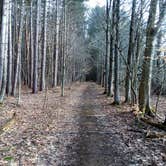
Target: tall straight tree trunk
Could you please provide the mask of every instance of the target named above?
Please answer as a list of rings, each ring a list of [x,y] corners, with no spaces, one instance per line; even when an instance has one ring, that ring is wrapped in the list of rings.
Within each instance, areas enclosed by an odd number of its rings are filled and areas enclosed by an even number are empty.
[[[22,2],[21,13],[20,24],[19,33],[18,44],[17,59],[15,73],[14,80],[13,91],[12,93],[15,97],[16,95],[17,83],[18,85],[19,95],[18,102],[20,101],[21,85],[20,78],[21,80],[20,76],[21,78],[21,56],[22,44],[23,28],[24,11],[24,10],[24,0]]]
[[[140,59],[141,51],[143,40],[143,32],[142,28],[143,22],[143,12],[144,0],[141,0],[140,5],[141,5],[140,8],[140,13],[139,17],[137,21],[137,25],[136,25],[137,27],[135,37],[135,41],[136,45],[135,54],[133,62],[135,62],[131,65],[133,66],[132,73],[132,78],[133,76],[132,80],[131,87],[133,87],[133,90],[131,92],[131,102],[133,105],[136,104],[138,105],[138,76],[137,77],[138,71],[138,67]]]
[[[0,3],[0,29],[2,25],[2,21],[3,9],[3,0],[1,0]],[[1,30],[0,32],[0,37],[1,35]]]
[[[2,37],[1,36],[2,32],[3,18],[3,9],[4,5],[2,4],[4,4],[4,0],[1,0],[0,3],[0,39],[2,42]],[[1,52],[0,55],[0,90],[2,85],[3,71],[3,57],[2,59],[3,56]]]
[[[109,71],[109,82],[108,80],[109,85],[108,90],[108,94],[109,96],[113,96],[112,90],[113,78],[113,69],[114,53],[114,45],[115,41],[114,43],[115,31],[115,0],[113,0],[112,13],[112,19],[110,33],[110,51],[109,64],[110,62]]]
[[[23,31],[23,27],[24,13],[25,12],[24,9],[24,0],[22,0],[22,4],[21,15],[20,30],[19,34],[19,38],[18,53],[19,61],[18,76],[18,104],[20,103],[21,97],[21,76],[22,68],[21,61],[22,55],[21,57],[22,53],[22,43]]]
[[[134,52],[134,28],[135,20],[136,0],[133,0],[132,5],[132,11],[131,20],[130,27],[129,42],[128,54],[127,61],[126,77],[125,86],[125,102],[130,102],[131,100],[131,86],[132,78],[131,67],[132,69],[131,64]]]
[[[54,70],[53,74],[54,72],[53,79],[53,87],[56,87],[57,85],[57,81],[58,67],[58,62],[59,48],[59,24],[58,11],[59,13],[58,8],[58,0],[56,0],[56,30],[55,34],[56,32],[55,37],[54,52]]]
[[[41,76],[40,89],[41,91],[45,89],[46,85],[46,81],[45,83],[46,77],[45,75],[46,71],[46,62],[47,46],[47,1],[45,1],[44,4],[44,21],[43,30],[43,34],[42,49],[42,55],[41,70]]]
[[[3,102],[6,91],[7,77],[7,65],[8,49],[8,28],[9,12],[9,0],[4,0],[3,7],[2,23],[1,32],[1,49],[0,54],[2,58],[2,64],[1,63],[0,65],[2,65],[2,68],[1,67],[2,71],[3,69],[1,78],[2,80],[2,85],[0,91],[0,103],[2,103]]]
[[[33,26],[33,0],[31,0],[31,4],[30,15],[30,83],[29,87],[32,88],[33,86],[33,73],[34,61],[33,63],[34,59],[34,38],[33,29],[34,31]]]
[[[152,67],[153,54],[154,42],[156,34],[158,33],[163,22],[166,11],[166,1],[162,0],[158,1],[159,0],[151,0],[149,12],[149,17],[147,25],[146,34],[146,45],[144,55],[144,59],[142,67],[142,73],[141,82],[139,88],[139,108],[141,111],[145,111],[145,113],[150,115],[152,112],[150,104],[151,87]],[[155,25],[156,21],[157,5],[159,1],[159,19],[156,26]]]
[[[8,57],[8,67],[7,74],[8,72],[7,77],[7,94],[10,95],[12,91],[12,59],[13,53],[12,38],[12,2],[10,2],[9,7],[9,28],[8,26],[9,30],[9,38],[8,36],[9,41],[7,42],[9,42]]]
[[[25,30],[26,42],[26,52],[25,50],[26,54],[26,64],[27,68],[26,81],[27,81],[26,84],[29,88],[31,83],[30,80],[31,80],[30,75],[30,32],[29,27],[30,23],[30,19],[27,15],[26,20]]]
[[[39,37],[39,20],[40,4],[40,0],[37,0],[36,7],[36,21],[35,28],[35,32],[34,37],[35,35],[34,48],[34,60],[33,64],[34,62],[33,73],[33,82],[32,93],[37,93],[38,91],[38,56],[39,50],[38,52]]]
[[[62,22],[63,26],[63,30],[64,30],[62,33],[62,69],[61,73],[62,71],[61,82],[61,96],[64,96],[64,91],[65,77],[65,56],[66,50],[65,52],[66,46],[65,47],[66,41],[66,2],[67,1],[63,0],[63,24]]]
[[[115,16],[116,20],[115,18],[115,28],[116,32],[115,39],[115,49],[114,62],[115,60],[114,69],[114,104],[118,104],[120,103],[119,88],[119,49],[118,51],[119,47],[119,29],[120,13],[120,0],[117,0],[116,3],[115,14],[116,12]]]
[[[105,92],[103,93],[107,94],[108,92],[108,84],[109,70],[109,64],[108,63],[109,59],[107,58],[109,58],[108,53],[109,37],[109,4],[108,0],[106,0],[106,33],[105,31],[106,35],[105,33],[106,37],[106,45],[105,60]]]
[[[156,62],[155,66],[156,64],[155,68],[156,66],[159,71],[160,69],[161,62],[160,64],[161,61],[160,58],[161,51],[159,51],[160,48],[162,44],[162,36],[163,34],[161,30],[160,30],[157,36],[157,40],[156,49],[157,49],[156,53],[156,57],[154,58],[157,58]]]
[[[146,45],[144,55],[144,59],[142,69],[142,74],[141,81],[139,89],[139,107],[141,111],[145,111],[148,115],[151,111],[150,104],[150,96],[151,82],[152,64],[153,55],[152,53],[153,49],[153,45],[156,33],[155,32],[155,22],[157,7],[157,0],[151,0],[150,8],[149,13],[149,17],[147,25],[146,38]]]

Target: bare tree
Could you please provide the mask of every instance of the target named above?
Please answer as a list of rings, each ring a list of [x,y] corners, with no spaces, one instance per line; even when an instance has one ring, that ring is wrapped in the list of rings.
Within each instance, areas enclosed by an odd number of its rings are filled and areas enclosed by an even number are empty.
[[[115,63],[114,68],[114,80],[115,78],[114,83],[114,103],[116,104],[120,104],[119,88],[119,30],[120,14],[120,0],[117,0],[116,2],[115,13],[116,11],[115,18],[116,18],[115,25],[115,54],[114,59]]]
[[[9,16],[9,0],[4,0],[3,7],[2,23],[1,32],[1,49],[0,54],[2,59],[1,59],[2,61],[0,65],[1,65],[1,69],[0,70],[3,70],[1,71],[1,75],[0,79],[2,79],[2,85],[0,91],[0,103],[2,103],[5,95],[7,83],[7,65],[8,49],[8,32]]]
[[[8,47],[9,45],[8,54],[8,63],[7,78],[7,94],[10,95],[12,91],[12,68],[13,52],[12,37],[12,7],[13,3],[11,1],[9,4],[9,28],[8,26],[9,30],[8,28],[9,34],[9,38],[8,36],[9,40],[9,44]]]
[[[56,17],[55,15],[56,19],[56,24],[55,22],[56,26],[55,24],[56,28],[54,29],[56,29],[55,34],[54,53],[54,65],[53,80],[53,87],[56,87],[57,85],[57,80],[58,74],[57,76],[58,72],[58,62],[59,48],[59,13],[58,0],[56,0]]]
[[[105,92],[103,93],[107,94],[108,92],[108,84],[109,70],[109,61],[108,50],[109,46],[108,48],[109,44],[109,2],[110,1],[106,0],[106,30],[105,31],[106,35],[105,33],[106,37],[106,45],[105,60]]]
[[[33,73],[33,84],[32,91],[33,93],[37,93],[38,91],[38,58],[39,54],[38,56],[39,50],[38,52],[39,47],[38,49],[39,41],[39,22],[40,14],[39,16],[40,10],[40,0],[37,0],[36,7],[36,19],[35,30],[34,37],[35,35],[34,46],[34,60],[33,64],[34,62]]]
[[[24,0],[23,0],[21,5],[22,5],[21,9],[20,18],[20,24],[19,33],[18,44],[17,57],[17,61],[16,66],[14,79],[13,92],[12,92],[14,96],[16,96],[16,92],[17,84],[20,86],[18,86],[19,92],[19,97],[18,101],[20,101],[21,91],[21,60],[22,44],[23,28],[24,11]]]
[[[157,7],[158,1],[156,0],[151,0],[149,12],[149,17],[147,25],[146,34],[146,45],[144,54],[144,58],[142,68],[142,74],[141,81],[139,89],[139,107],[141,111],[146,111],[144,112],[150,115],[152,112],[150,102],[151,89],[152,69],[153,51],[153,46],[156,34],[157,34],[160,28],[162,22],[165,15],[166,5],[166,1],[161,0],[160,3],[162,2],[162,8],[160,8],[160,12],[159,21],[157,22],[157,26],[155,26],[156,18]]]
[[[127,62],[126,78],[125,89],[125,102],[130,102],[131,100],[131,86],[132,78],[131,65],[134,55],[133,56],[134,52],[134,46],[135,48],[134,41],[134,32],[135,26],[134,28],[135,23],[135,19],[136,15],[135,17],[136,9],[136,0],[133,0],[132,3],[132,10],[131,19],[130,28],[129,43],[128,53]]]
[[[45,81],[46,77],[45,79],[46,75],[45,77],[46,69],[46,59],[47,49],[46,51],[47,47],[47,1],[45,1],[44,4],[44,18],[43,33],[42,48],[42,55],[41,70],[41,74],[40,89],[41,91],[45,89],[46,85]]]

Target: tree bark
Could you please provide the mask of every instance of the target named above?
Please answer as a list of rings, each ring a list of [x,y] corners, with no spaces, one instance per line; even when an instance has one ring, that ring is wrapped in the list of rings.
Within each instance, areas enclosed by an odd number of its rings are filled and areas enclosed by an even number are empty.
[[[36,21],[35,28],[35,32],[34,37],[35,35],[34,46],[34,60],[33,58],[34,62],[32,63],[34,63],[33,70],[33,82],[32,93],[37,93],[38,91],[38,56],[39,50],[38,52],[39,37],[39,20],[40,4],[40,0],[37,0],[36,7]]]
[[[23,17],[24,13],[24,0],[22,2],[21,12],[20,15],[21,13],[20,24],[19,33],[18,44],[17,59],[15,73],[14,80],[13,91],[12,93],[15,97],[16,95],[17,84],[18,84],[19,96],[18,102],[20,101],[21,87],[20,76],[21,78],[21,59],[22,45],[23,29],[23,23],[24,15]]]
[[[57,85],[58,68],[58,62],[59,48],[59,24],[58,11],[59,13],[58,8],[58,0],[56,0],[56,30],[55,34],[56,32],[55,36],[54,51],[54,70],[53,83],[53,87],[56,87]]]
[[[113,96],[113,89],[112,91],[113,87],[112,89],[113,81],[113,70],[114,62],[113,64],[114,60],[114,48],[115,40],[114,42],[115,36],[115,7],[116,3],[115,0],[113,0],[112,13],[112,20],[110,32],[110,50],[109,65],[110,63],[109,70],[109,74],[108,89],[108,94],[109,96]]]
[[[119,29],[120,13],[120,0],[117,0],[116,3],[116,12],[115,16],[116,14],[115,18],[116,16],[115,23],[115,28],[116,32],[115,37],[115,52],[114,59],[115,63],[114,68],[114,104],[118,104],[116,105],[120,104],[119,88],[119,49],[118,51],[119,45]]]
[[[34,57],[34,38],[33,29],[34,31],[33,26],[33,0],[31,0],[31,5],[30,9],[31,7],[30,12],[30,83],[29,87],[32,88],[33,86],[33,73],[34,61],[33,63]]]
[[[13,56],[12,58],[13,54],[13,50],[12,39],[12,2],[10,2],[9,7],[9,27],[7,28],[9,28],[8,32],[9,30],[9,34],[8,41],[9,39],[8,43],[9,42],[8,48],[9,46],[8,53],[8,63],[7,78],[7,94],[10,95],[12,91],[12,62]]]
[[[134,32],[135,16],[136,4],[136,0],[133,0],[132,5],[132,13],[131,18],[130,29],[129,42],[128,55],[127,60],[127,64],[129,69],[126,70],[126,74],[125,89],[125,102],[130,102],[131,100],[131,88],[132,76],[131,67],[132,69],[131,63],[133,58],[134,50]]]
[[[65,77],[65,56],[66,50],[65,52],[66,47],[65,49],[66,45],[65,47],[66,41],[66,2],[67,1],[63,0],[63,26],[64,30],[63,28],[64,32],[63,30],[62,41],[62,69],[61,73],[62,71],[61,82],[61,96],[64,96],[64,91]]]
[[[1,0],[0,3],[0,39],[2,42],[2,35],[1,37],[2,32],[3,22],[3,9],[4,5],[2,4],[4,4],[4,0]],[[1,51],[0,56],[0,90],[2,85],[3,71],[3,56]]]
[[[2,25],[1,30],[1,49],[0,53],[2,58],[2,64],[0,64],[1,65],[2,65],[1,71],[2,76],[1,77],[2,81],[2,85],[0,91],[0,103],[2,103],[4,99],[6,91],[7,81],[7,65],[8,49],[8,28],[9,12],[9,0],[4,0],[3,7]]]
[[[45,76],[46,70],[46,59],[47,49],[46,51],[47,47],[47,1],[45,1],[44,4],[44,21],[43,30],[43,34],[42,49],[42,55],[41,70],[41,76],[40,89],[41,91],[45,89],[46,85],[45,79],[46,80]]]
[[[108,63],[109,59],[107,58],[109,58],[108,53],[108,46],[109,42],[108,44],[109,40],[109,4],[108,0],[106,0],[106,29],[105,33],[106,37],[106,45],[105,60],[105,92],[103,93],[107,94],[108,92],[108,84],[109,70],[109,64]]]
[[[146,111],[144,112],[148,114],[151,112],[150,101],[150,96],[151,82],[152,64],[153,55],[152,53],[153,49],[153,45],[156,33],[155,30],[155,22],[157,7],[157,2],[159,2],[155,0],[151,0],[150,8],[149,13],[149,17],[147,25],[146,38],[146,45],[144,55],[144,57],[142,69],[142,74],[141,81],[139,89],[139,109],[142,111]]]

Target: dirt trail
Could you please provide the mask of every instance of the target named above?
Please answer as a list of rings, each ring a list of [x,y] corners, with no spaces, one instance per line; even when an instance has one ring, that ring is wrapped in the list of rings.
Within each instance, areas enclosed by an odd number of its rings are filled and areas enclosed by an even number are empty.
[[[28,97],[26,93],[22,98],[22,104],[19,108],[15,107],[15,111],[18,116],[18,123],[10,130],[1,135],[0,144],[0,165],[7,165],[9,161],[4,161],[5,157],[11,157],[11,161],[17,165],[33,166],[115,166],[160,165],[165,165],[166,161],[166,146],[164,140],[146,140],[144,132],[149,127],[139,125],[130,111],[128,106],[122,105],[124,106],[115,107],[110,105],[111,101],[102,94],[103,90],[93,83],[75,84],[70,90],[67,90],[66,96],[63,98],[59,97],[59,92],[49,91],[48,94],[47,106],[43,109],[43,99],[45,98],[45,94],[41,93],[37,95],[31,95]]]
[[[93,84],[88,86],[87,86],[84,92],[81,97],[81,99],[78,105],[79,119],[78,118],[79,130],[77,136],[77,140],[78,140],[75,146],[74,150],[69,151],[69,153],[76,151],[76,162],[71,164],[73,165],[94,166],[118,165],[125,165],[125,160],[123,155],[117,148],[113,147],[114,142],[113,141],[117,139],[116,137],[112,139],[112,143],[110,143],[111,139],[111,135],[113,135],[114,134],[110,131],[105,131],[104,128],[106,124],[107,121],[108,123],[107,115],[102,110],[102,106],[98,99],[97,98],[99,92],[95,89]]]

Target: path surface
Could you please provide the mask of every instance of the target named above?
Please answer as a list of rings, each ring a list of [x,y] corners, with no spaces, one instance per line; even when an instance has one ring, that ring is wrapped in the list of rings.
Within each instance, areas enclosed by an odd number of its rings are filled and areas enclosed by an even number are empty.
[[[72,110],[77,111],[77,115],[75,116],[73,120],[75,120],[75,124],[77,127],[77,131],[72,133],[72,131],[69,131],[65,134],[73,134],[75,142],[73,142],[68,146],[67,155],[67,161],[73,161],[68,165],[72,165],[95,166],[103,166],[112,164],[113,165],[117,164],[118,165],[125,165],[125,160],[119,149],[115,148],[115,144],[114,140],[115,140],[119,139],[115,137],[111,139],[112,132],[104,130],[105,125],[108,120],[108,119],[107,115],[103,112],[102,111],[102,106],[97,97],[98,97],[98,93],[94,88],[94,84],[86,86],[83,89],[83,93],[78,91],[76,91],[74,95],[76,97],[73,97],[79,101],[79,102],[74,104]]]
[[[146,140],[142,131],[148,129],[143,126],[139,126],[135,120],[133,114],[128,111],[128,106],[118,107],[110,106],[110,99],[107,99],[102,93],[103,90],[93,83],[85,83],[83,84],[78,84],[72,87],[71,90],[67,90],[67,94],[65,98],[61,98],[53,91],[43,94],[27,96],[27,93],[23,97],[23,102],[20,108],[15,108],[16,113],[18,116],[16,125],[10,130],[2,135],[1,138],[0,147],[7,148],[0,151],[1,165],[5,165],[4,157],[11,156],[14,163],[22,165],[55,166],[104,166],[153,165],[165,165],[166,159],[166,151],[165,142],[162,140]]]

